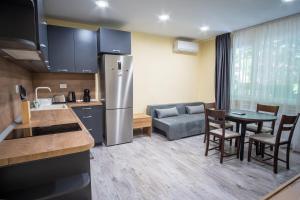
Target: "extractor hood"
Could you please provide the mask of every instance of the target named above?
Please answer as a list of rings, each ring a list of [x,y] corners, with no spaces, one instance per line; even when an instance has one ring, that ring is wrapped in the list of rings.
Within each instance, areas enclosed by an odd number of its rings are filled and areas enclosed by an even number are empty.
[[[49,71],[48,68],[47,41],[46,32],[46,23],[42,20],[43,18],[42,6],[43,0],[1,0],[0,5],[0,56],[1,56],[25,67],[30,71],[43,72]]]

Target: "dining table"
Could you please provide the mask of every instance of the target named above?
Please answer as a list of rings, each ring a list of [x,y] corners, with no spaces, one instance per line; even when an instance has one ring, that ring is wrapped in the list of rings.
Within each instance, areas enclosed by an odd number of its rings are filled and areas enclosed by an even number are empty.
[[[226,120],[231,121],[236,123],[236,132],[242,131],[239,133],[241,134],[240,145],[240,160],[243,161],[244,155],[244,146],[245,140],[247,123],[248,124],[256,123],[258,126],[258,131],[257,129],[258,134],[261,130],[263,125],[263,122],[272,122],[277,120],[277,117],[273,115],[265,113],[258,112],[246,110],[227,110],[225,116]],[[241,126],[241,131],[240,129]]]

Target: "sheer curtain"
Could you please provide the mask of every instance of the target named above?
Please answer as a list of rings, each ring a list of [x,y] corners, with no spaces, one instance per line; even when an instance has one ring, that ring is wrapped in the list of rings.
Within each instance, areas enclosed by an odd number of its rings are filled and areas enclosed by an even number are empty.
[[[300,14],[288,17],[232,33],[232,53],[231,76],[231,108],[237,108],[255,110],[257,103],[280,105],[280,114],[295,114],[300,112]],[[300,128],[299,121],[293,140],[293,149],[300,152]]]

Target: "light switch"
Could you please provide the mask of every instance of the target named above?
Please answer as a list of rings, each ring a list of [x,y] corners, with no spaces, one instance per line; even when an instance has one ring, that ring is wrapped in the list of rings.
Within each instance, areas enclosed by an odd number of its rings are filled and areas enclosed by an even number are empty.
[[[60,89],[66,89],[67,88],[67,84],[60,84]]]

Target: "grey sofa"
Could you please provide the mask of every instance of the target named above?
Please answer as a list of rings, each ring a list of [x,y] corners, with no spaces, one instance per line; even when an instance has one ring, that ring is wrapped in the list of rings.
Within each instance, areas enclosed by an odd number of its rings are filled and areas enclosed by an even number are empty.
[[[204,113],[198,114],[188,114],[186,110],[186,106],[204,105],[202,102],[194,102],[192,103],[183,103],[173,104],[155,105],[151,105],[147,106],[147,114],[152,116],[153,122],[153,126],[154,130],[166,136],[170,140],[174,140],[186,137],[200,134],[205,132],[205,118]],[[178,116],[175,116],[163,118],[158,118],[156,110],[157,109],[174,108],[172,107],[176,107],[179,114]]]

